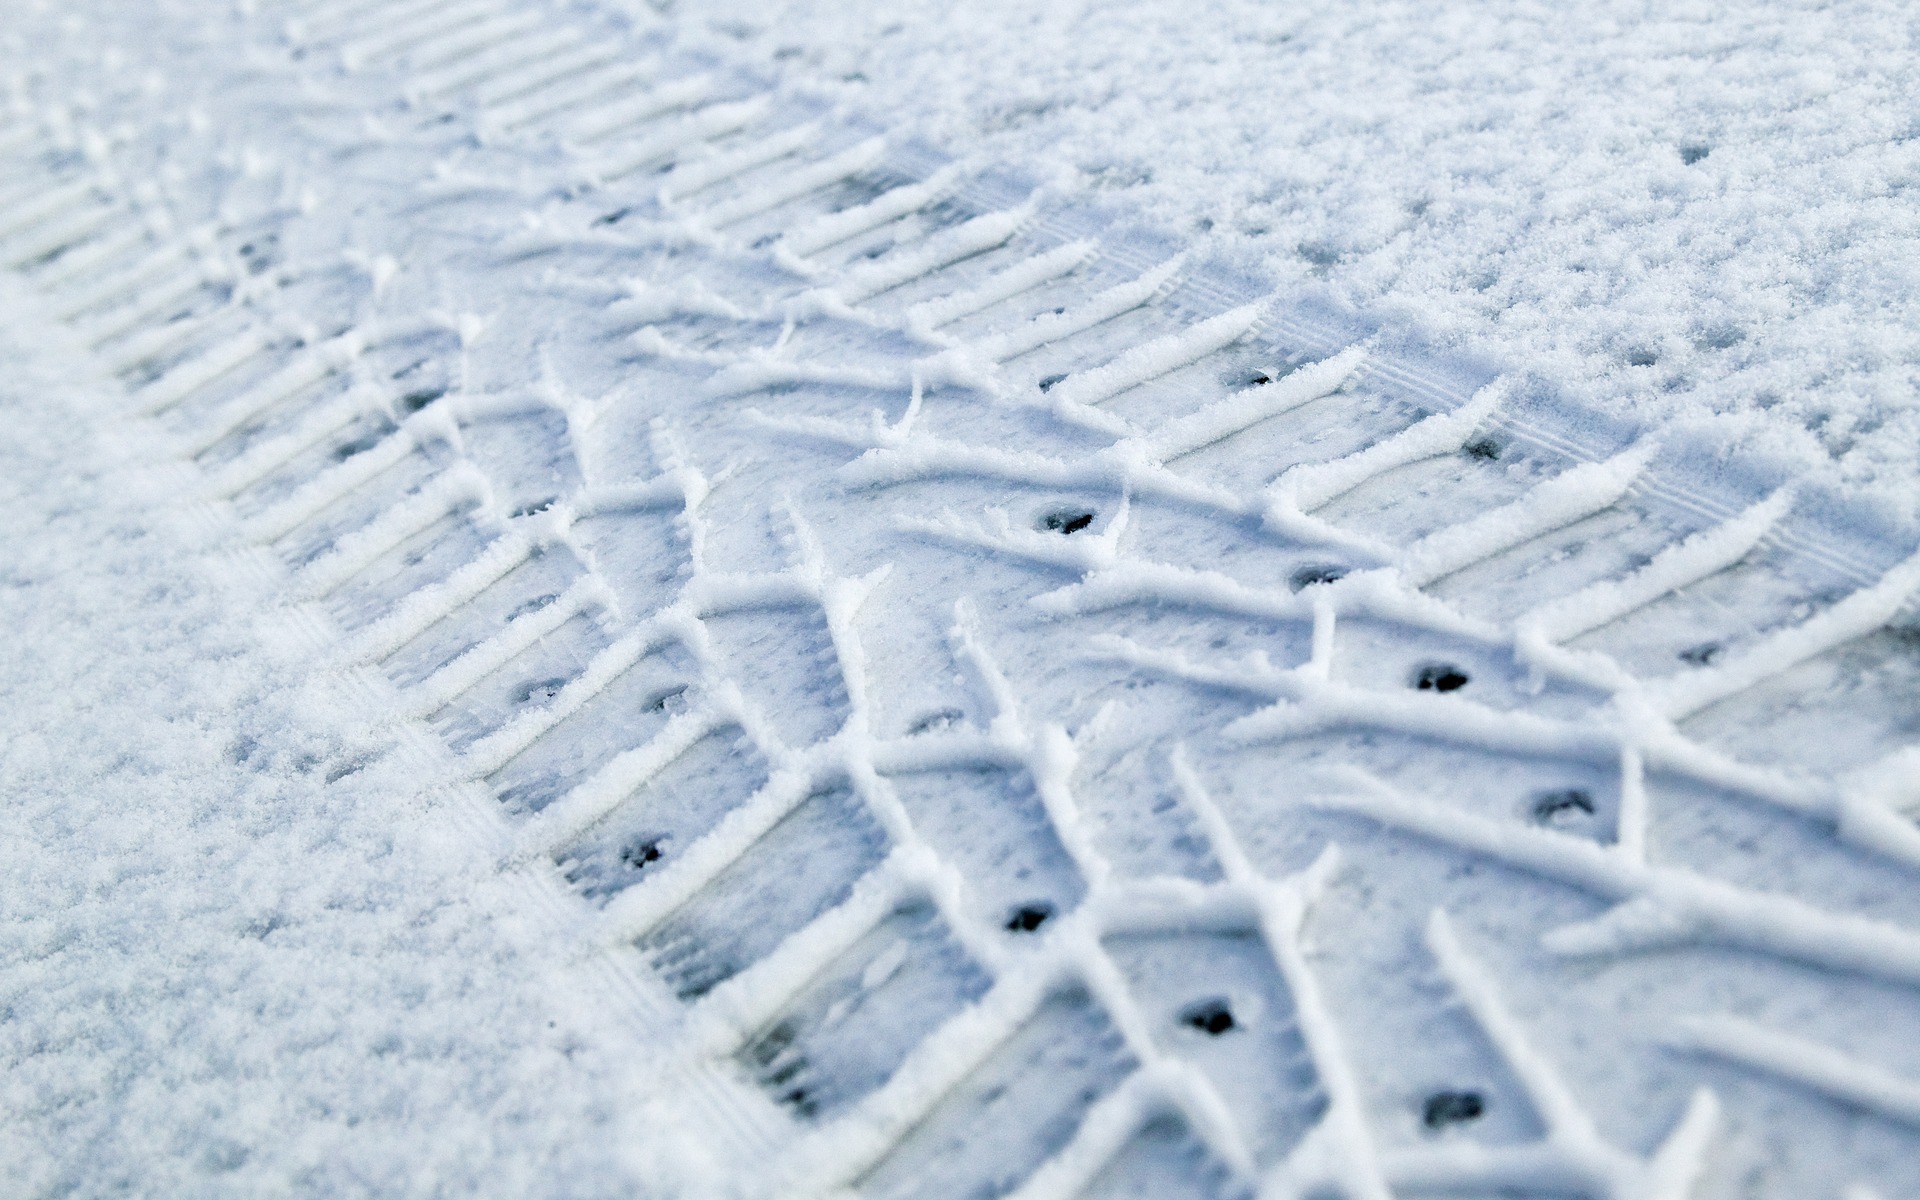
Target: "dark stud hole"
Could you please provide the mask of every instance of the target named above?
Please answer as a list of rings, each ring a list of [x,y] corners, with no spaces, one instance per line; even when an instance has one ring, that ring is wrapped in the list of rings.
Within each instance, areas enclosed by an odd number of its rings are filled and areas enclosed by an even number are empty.
[[[1068,376],[1064,374],[1054,374],[1041,379],[1038,384],[1039,389],[1043,394],[1049,392],[1051,388],[1065,380]]]
[[[1252,387],[1263,386],[1272,382],[1272,378],[1267,372],[1256,370],[1247,378],[1245,386]]]
[[[1644,367],[1656,365],[1658,358],[1656,351],[1646,348],[1636,348],[1629,351],[1625,357],[1629,365]]]
[[[813,1117],[818,1105],[813,1101],[807,1088],[796,1087],[782,1094],[780,1098],[781,1103],[791,1105],[802,1117]]]
[[[1345,577],[1348,573],[1347,567],[1330,564],[1320,564],[1302,567],[1293,573],[1289,581],[1291,591],[1298,592],[1312,586],[1333,583]]]
[[[332,456],[338,461],[345,461],[371,449],[381,441],[385,435],[385,430],[370,433],[336,447]]]
[[[1189,1006],[1180,1013],[1181,1022],[1210,1036],[1217,1037],[1236,1027],[1236,1021],[1226,1001],[1216,998],[1201,1001]]]
[[[1043,901],[1023,905],[1014,911],[1005,924],[1005,928],[1012,932],[1027,933],[1038,930],[1053,914],[1053,906]]]
[[[1046,530],[1058,532],[1064,535],[1070,535],[1087,528],[1094,519],[1095,513],[1084,511],[1063,511],[1050,514],[1043,519],[1042,525]]]
[[[952,727],[965,718],[959,709],[947,708],[924,715],[913,723],[908,732],[911,737]]]
[[[1681,160],[1684,165],[1693,165],[1709,156],[1712,148],[1701,144],[1690,144],[1681,146],[1679,151]]]
[[[1590,794],[1585,789],[1572,788],[1545,793],[1536,798],[1532,810],[1535,819],[1546,824],[1578,814],[1591,815],[1597,810]]]
[[[552,700],[567,683],[566,679],[548,679],[523,686],[518,697],[518,703],[526,703],[537,700]]]
[[[655,838],[626,847],[621,854],[621,862],[631,870],[642,870],[648,865],[661,859],[663,852],[661,845],[663,839]]]
[[[1504,450],[1504,444],[1491,436],[1482,436],[1469,442],[1463,447],[1463,451],[1472,458],[1489,461],[1499,460]]]
[[[1718,658],[1722,648],[1717,642],[1707,642],[1681,651],[1678,656],[1681,660],[1691,665],[1701,667],[1709,666]]]
[[[1414,686],[1421,691],[1450,692],[1463,688],[1469,681],[1469,676],[1459,668],[1448,664],[1435,664],[1420,668],[1414,679]]]
[[[1471,1091],[1441,1091],[1429,1096],[1423,1104],[1422,1113],[1423,1124],[1430,1129],[1438,1129],[1453,1125],[1469,1123],[1481,1117],[1485,1110],[1485,1101],[1479,1093]]]
[[[446,390],[442,388],[434,388],[410,392],[401,398],[398,403],[400,410],[407,414],[416,413],[443,396]]]
[[[552,507],[557,501],[558,497],[549,497],[544,499],[521,506],[513,510],[509,515],[513,517],[524,517],[534,515],[545,511]]]
[[[551,593],[531,598],[523,602],[512,610],[508,615],[507,619],[511,621],[532,612],[537,611],[558,599],[558,594]]]
[[[646,707],[650,711],[666,711],[669,706],[681,698],[686,690],[686,685],[682,684],[671,688],[659,694],[650,701]]]

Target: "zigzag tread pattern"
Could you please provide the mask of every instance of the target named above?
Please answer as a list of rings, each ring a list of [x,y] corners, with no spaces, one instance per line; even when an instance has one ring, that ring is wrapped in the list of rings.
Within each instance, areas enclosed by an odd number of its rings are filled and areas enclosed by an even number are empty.
[[[1701,448],[1660,430],[1619,430],[1533,386],[1198,260],[1118,213],[963,165],[637,22],[496,0],[312,0],[234,17],[259,54],[227,67],[196,62],[219,106],[156,113],[136,71],[83,97],[59,92],[57,62],[17,82],[0,136],[16,185],[0,198],[0,256],[127,388],[126,421],[191,470],[180,503],[271,564],[283,609],[400,726],[431,738],[431,786],[472,797],[501,866],[571,895],[583,949],[635,977],[648,1019],[675,1023],[685,1071],[758,1162],[768,1196],[1720,1195],[1743,1172],[1783,1196],[1835,1175],[1896,1194],[1918,1187],[1920,763],[1920,555],[1831,497],[1741,470],[1703,471]],[[291,110],[283,145],[239,151],[223,134]],[[1796,1150],[1754,1156],[1791,1127]]]

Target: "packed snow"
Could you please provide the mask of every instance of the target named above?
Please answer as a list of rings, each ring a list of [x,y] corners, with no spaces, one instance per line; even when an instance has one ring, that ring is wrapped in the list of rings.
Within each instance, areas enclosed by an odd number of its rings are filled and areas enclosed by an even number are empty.
[[[1,147],[67,182],[0,188],[0,243],[21,275],[0,282],[0,620],[0,882],[0,1189],[28,1194],[932,1195],[967,1178],[994,1196],[1408,1194],[1430,1187],[1533,1188],[1665,1200],[1906,1184],[1920,1107],[1911,688],[1920,671],[1920,460],[1912,17],[1895,5],[1704,7],[925,3],[397,0],[138,8],[100,0],[0,29]]]

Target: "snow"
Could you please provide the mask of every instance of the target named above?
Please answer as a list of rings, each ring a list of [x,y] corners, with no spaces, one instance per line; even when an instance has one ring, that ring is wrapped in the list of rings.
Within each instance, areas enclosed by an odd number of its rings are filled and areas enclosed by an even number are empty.
[[[0,841],[0,1142],[34,1194],[62,1191],[929,1194],[950,1186],[1068,1197],[1124,1168],[1294,1194],[1450,1187],[1680,1198],[1704,1168],[1715,1194],[1911,1179],[1917,933],[1910,698],[1920,557],[1839,499],[1915,517],[1905,222],[1894,203],[1906,143],[1862,97],[1898,95],[1885,11],[1609,16],[1609,11],[1072,7],[635,6],[639,31],[519,0],[313,0],[314,38],[248,0],[218,17],[111,5],[55,22],[8,115],[66,190],[0,189],[0,246],[43,295],[0,294],[8,590],[0,771],[14,833]],[[1187,1042],[1194,989],[1230,996],[1247,1041]],[[1419,1101],[1457,1093],[1484,1123],[1441,1132]],[[146,243],[67,241],[118,220],[156,224]],[[730,71],[742,55],[793,86]]]
[[[931,141],[1097,190],[1289,286],[1326,289],[1336,300],[1425,330],[1444,348],[1485,354],[1605,410],[1650,423],[1709,416],[1711,441],[1779,457],[1814,475],[1845,480],[1910,519],[1920,512],[1919,255],[1920,118],[1910,100],[1917,27],[1910,7],[1891,1],[1551,5],[1528,0],[1467,4],[1124,0],[1120,3],[914,0],[854,5],[838,0],[714,0],[669,6],[679,20],[782,77],[820,86]]]
[[[371,747],[302,662],[276,658],[252,629],[259,599],[203,570],[172,520],[124,481],[144,447],[104,441],[90,418],[126,401],[74,374],[59,334],[36,324],[25,302],[2,295],[0,483],[8,518],[0,532],[0,618],[9,630],[0,663],[0,880],[0,1189],[11,1195],[371,1195],[628,1196],[672,1188],[682,1147],[648,1073],[627,1069],[636,1052],[564,1001],[579,986],[517,897],[435,806],[385,784],[323,783]]]

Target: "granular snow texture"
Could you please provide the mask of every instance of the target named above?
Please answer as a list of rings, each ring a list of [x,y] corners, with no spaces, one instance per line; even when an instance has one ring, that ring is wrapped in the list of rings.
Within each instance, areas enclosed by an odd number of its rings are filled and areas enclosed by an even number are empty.
[[[1302,2],[1070,3],[796,0],[774,5],[717,0],[676,10],[793,78],[838,79],[852,102],[976,158],[1057,171],[1064,181],[1110,190],[1179,231],[1298,285],[1322,284],[1339,299],[1544,378],[1567,394],[1649,425],[1721,415],[1725,443],[1799,460],[1800,470],[1858,486],[1910,518],[1920,510],[1920,406],[1915,387],[1920,345],[1920,116],[1912,89],[1920,15],[1900,3],[1456,4]]]
[[[13,320],[1,336],[0,479],[7,519],[0,527],[0,802],[6,814],[0,856],[0,1194],[9,1195],[642,1195],[662,1167],[625,1154],[673,1144],[636,1087],[646,1075],[552,1021],[549,965],[515,939],[510,904],[485,886],[495,876],[444,831],[448,822],[400,796],[321,784],[329,769],[354,754],[291,673],[274,669],[249,636],[251,620],[126,493],[126,473],[74,417],[84,386],[32,365],[28,328]]]

